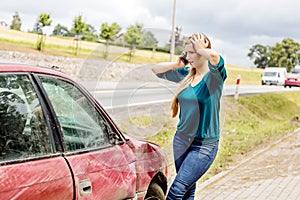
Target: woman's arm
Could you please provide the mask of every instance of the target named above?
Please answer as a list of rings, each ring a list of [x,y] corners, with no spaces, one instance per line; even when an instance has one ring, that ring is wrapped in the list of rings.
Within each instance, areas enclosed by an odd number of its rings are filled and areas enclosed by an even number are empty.
[[[220,55],[215,51],[211,49],[198,49],[197,52],[198,54],[202,55],[207,58],[207,59],[210,63],[211,65],[215,66],[219,64],[220,60]]]
[[[178,68],[180,68],[184,67],[184,65],[180,58],[177,58],[179,59],[175,62],[165,62],[159,63],[153,66],[152,69],[153,73],[157,74],[162,73]]]

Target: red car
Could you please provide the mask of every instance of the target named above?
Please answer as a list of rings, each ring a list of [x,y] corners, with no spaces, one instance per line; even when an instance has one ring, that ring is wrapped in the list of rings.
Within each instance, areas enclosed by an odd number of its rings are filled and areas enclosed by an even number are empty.
[[[123,135],[105,111],[88,91],[70,77],[65,74],[53,69],[31,66],[8,64],[0,64],[0,196],[0,200],[17,199],[95,199],[99,200],[136,199],[142,199],[150,197],[157,199],[164,199],[167,189],[167,158],[161,149],[156,145],[148,142],[136,140]]]
[[[288,87],[287,86],[291,88],[293,86],[298,86],[299,88],[300,84],[300,73],[294,73],[290,75],[286,78],[284,85],[284,87]]]

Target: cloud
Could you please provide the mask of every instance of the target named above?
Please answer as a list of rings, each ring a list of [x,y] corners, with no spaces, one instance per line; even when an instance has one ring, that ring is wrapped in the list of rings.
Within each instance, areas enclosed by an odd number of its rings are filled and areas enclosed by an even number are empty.
[[[300,6],[300,1],[296,0],[242,0],[229,0],[222,2],[218,0],[197,1],[195,0],[176,0],[176,25],[182,27],[182,35],[189,35],[195,32],[204,32],[215,40],[215,47],[226,53],[228,60],[238,65],[250,65],[246,55],[249,48],[257,43],[273,45],[277,42],[281,42],[285,38],[292,38],[297,41],[300,41],[300,17],[298,13]],[[150,29],[156,32],[160,35],[160,40],[168,41],[171,33],[173,8],[174,0],[110,0],[105,2],[97,0],[87,0],[83,1],[75,0],[55,0],[49,1],[27,0],[12,0],[1,2],[0,20],[4,20],[10,25],[14,11],[18,11],[22,20],[22,30],[27,31],[33,27],[39,15],[44,12],[50,13],[52,21],[52,26],[48,28],[50,32],[58,22],[59,23],[71,29],[73,20],[77,16],[82,15],[85,22],[94,26],[97,31],[99,31],[102,23],[107,22],[109,23],[116,22],[126,31],[127,27],[136,23],[142,23],[146,29]]]

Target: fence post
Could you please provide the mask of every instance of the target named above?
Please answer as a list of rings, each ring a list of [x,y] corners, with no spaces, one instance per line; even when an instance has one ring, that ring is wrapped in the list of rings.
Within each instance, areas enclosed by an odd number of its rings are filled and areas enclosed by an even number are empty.
[[[238,92],[239,88],[240,80],[241,76],[239,75],[238,74],[236,81],[236,88],[234,98],[235,99],[237,100],[239,95],[239,90]]]

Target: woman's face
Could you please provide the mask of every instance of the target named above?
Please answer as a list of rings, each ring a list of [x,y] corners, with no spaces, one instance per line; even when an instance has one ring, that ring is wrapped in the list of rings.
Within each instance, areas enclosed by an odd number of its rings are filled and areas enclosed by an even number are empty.
[[[186,44],[185,48],[185,52],[187,52],[187,59],[189,62],[191,67],[193,68],[199,66],[201,66],[202,62],[203,62],[200,55],[196,52],[194,48],[192,43],[188,43],[190,44]]]

